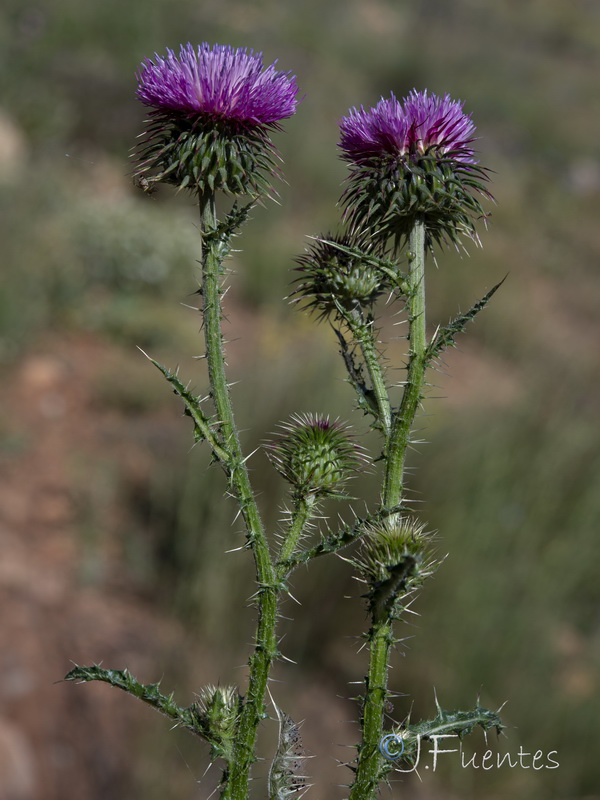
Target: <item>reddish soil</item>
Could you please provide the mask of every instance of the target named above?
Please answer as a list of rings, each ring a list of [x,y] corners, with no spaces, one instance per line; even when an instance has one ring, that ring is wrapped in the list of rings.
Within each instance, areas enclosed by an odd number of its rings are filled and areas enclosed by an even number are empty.
[[[142,717],[134,703],[119,704],[119,693],[105,686],[80,686],[58,682],[75,662],[87,664],[104,657],[113,666],[127,665],[144,679],[151,678],[159,654],[183,634],[171,619],[168,626],[148,601],[132,590],[110,535],[96,547],[103,567],[102,580],[92,580],[82,572],[81,500],[75,488],[87,479],[74,473],[111,448],[115,458],[115,414],[99,412],[90,391],[93,375],[107,355],[107,348],[92,340],[65,340],[48,342],[44,350],[31,355],[10,371],[2,408],[3,450],[0,468],[0,800],[52,800],[106,798],[108,786],[112,796],[127,797],[127,741]],[[107,508],[106,530],[114,529],[113,509]]]

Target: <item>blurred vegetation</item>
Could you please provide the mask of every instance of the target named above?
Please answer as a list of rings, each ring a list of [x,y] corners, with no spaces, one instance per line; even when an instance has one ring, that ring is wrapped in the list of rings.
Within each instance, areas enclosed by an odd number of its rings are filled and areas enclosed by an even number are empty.
[[[428,777],[428,785],[449,797],[586,798],[597,797],[600,634],[597,533],[600,521],[599,392],[598,374],[600,214],[600,5],[593,0],[507,0],[485,5],[472,0],[279,2],[129,0],[32,2],[5,0],[0,16],[0,239],[3,244],[3,292],[0,298],[0,358],[6,370],[42,343],[49,332],[99,338],[113,354],[92,388],[99,406],[122,416],[124,442],[143,448],[152,466],[136,475],[118,460],[86,468],[105,477],[92,483],[81,469],[79,490],[86,498],[81,540],[87,544],[81,578],[101,580],[94,556],[106,501],[125,508],[119,535],[124,562],[139,590],[180,617],[220,655],[223,683],[240,678],[230,665],[244,662],[253,613],[238,611],[252,591],[248,553],[221,554],[241,544],[220,476],[199,449],[189,451],[190,431],[159,379],[139,360],[136,344],[204,386],[198,315],[179,304],[194,305],[198,248],[190,199],[164,190],[148,199],[129,185],[127,153],[143,127],[143,110],[134,100],[134,72],[143,57],[190,39],[253,47],[296,73],[307,97],[278,140],[288,184],[281,187],[281,205],[256,210],[236,257],[230,305],[234,341],[229,345],[235,401],[249,451],[292,411],[323,411],[367,426],[355,413],[328,326],[316,326],[281,300],[289,291],[291,259],[304,248],[304,236],[334,227],[344,166],[336,157],[337,120],[352,104],[372,104],[391,90],[401,96],[415,86],[462,98],[478,125],[481,161],[492,169],[492,189],[498,201],[480,251],[441,254],[429,274],[429,319],[444,322],[508,273],[509,280],[448,361],[453,378],[438,376],[445,401],[428,400],[423,424],[429,445],[415,451],[413,486],[421,514],[439,533],[439,551],[451,553],[416,606],[423,616],[393,678],[394,688],[411,696],[398,702],[395,714],[431,715],[434,685],[445,707],[469,706],[477,695],[492,708],[508,700],[509,748],[558,750],[561,767],[554,771],[497,770],[494,774],[460,770]],[[347,682],[361,678],[362,659],[344,636],[358,635],[365,621],[356,586],[343,563],[332,559],[295,578],[296,626],[284,623],[286,654],[300,662],[280,690],[292,714],[297,687],[323,680],[345,695]],[[258,452],[251,461],[267,519],[274,526],[283,498],[281,483]],[[138,796],[180,798],[183,777],[168,783],[150,766],[138,776]],[[370,474],[356,491],[373,498],[378,476]],[[391,363],[402,365],[403,342],[392,342]],[[192,666],[180,660],[172,669],[192,682]],[[385,324],[386,336],[403,331]]]

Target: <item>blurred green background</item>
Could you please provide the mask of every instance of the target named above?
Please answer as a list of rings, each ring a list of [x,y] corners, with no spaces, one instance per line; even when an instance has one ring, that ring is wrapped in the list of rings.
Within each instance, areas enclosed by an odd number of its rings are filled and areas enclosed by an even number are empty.
[[[428,441],[411,455],[412,485],[422,518],[437,532],[438,552],[449,557],[414,606],[421,616],[402,629],[410,639],[393,660],[394,719],[434,715],[434,686],[443,707],[501,706],[508,729],[501,750],[558,751],[559,770],[465,770],[450,756],[438,772],[407,777],[383,796],[430,798],[599,798],[599,623],[600,433],[598,429],[600,197],[600,5],[594,0],[561,0],[305,2],[210,0],[55,0],[51,3],[5,0],[0,16],[0,232],[3,253],[0,334],[3,391],[0,403],[0,800],[208,797],[217,774],[198,784],[207,763],[204,748],[110,687],[55,685],[73,661],[131,668],[144,682],[161,678],[185,705],[204,682],[243,683],[253,626],[251,563],[246,551],[223,555],[243,543],[220,474],[191,442],[191,431],[173,398],[138,346],[205,390],[198,316],[193,310],[199,248],[191,199],[164,189],[149,198],[131,186],[129,152],[143,126],[144,110],[135,99],[135,70],[144,57],[191,40],[251,47],[295,73],[306,98],[276,141],[286,164],[280,205],[256,210],[239,246],[228,301],[228,350],[237,414],[249,452],[292,411],[319,411],[353,421],[366,446],[377,447],[353,404],[331,330],[287,305],[293,258],[305,248],[305,236],[335,227],[345,167],[336,155],[337,121],[353,104],[370,105],[392,90],[400,97],[414,87],[463,98],[478,127],[480,160],[494,171],[491,188],[497,200],[481,250],[442,254],[429,266],[428,303],[431,326],[466,308],[508,272],[507,282],[433,379],[419,438]],[[272,695],[303,727],[317,797],[337,798],[351,773],[335,762],[350,759],[358,712],[351,700],[366,665],[358,638],[366,623],[358,586],[343,561],[331,557],[296,575],[293,592],[303,605],[285,604],[282,649],[293,663],[278,666]],[[275,529],[285,492],[259,452],[250,463],[265,516]],[[403,364],[404,344],[382,308],[382,324],[392,368]],[[378,472],[353,487],[360,497],[376,498]],[[257,765],[256,797],[264,796],[264,764]],[[272,747],[273,723],[262,736],[265,754]],[[486,743],[477,738],[465,748],[482,753]]]

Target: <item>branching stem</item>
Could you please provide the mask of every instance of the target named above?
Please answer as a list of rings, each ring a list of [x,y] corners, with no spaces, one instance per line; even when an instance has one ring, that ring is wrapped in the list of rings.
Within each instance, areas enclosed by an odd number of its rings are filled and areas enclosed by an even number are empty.
[[[425,226],[421,220],[414,225],[409,238],[408,249],[409,270],[407,292],[407,302],[410,346],[407,378],[399,410],[393,416],[388,444],[382,501],[383,509],[389,509],[400,506],[403,501],[403,477],[405,458],[411,431],[421,398],[426,369],[425,260]],[[393,641],[392,629],[393,619],[373,619],[369,634],[370,650],[370,659],[362,717],[362,740],[359,751],[356,778],[350,793],[350,800],[372,800],[376,795],[384,767],[379,748],[383,733],[383,721],[387,692],[388,669],[390,648]]]
[[[276,576],[261,518],[251,486],[236,427],[226,378],[221,325],[222,310],[221,299],[222,264],[218,239],[214,236],[217,226],[214,195],[206,194],[200,197],[200,210],[203,239],[202,268],[202,288],[206,353],[212,397],[218,417],[223,447],[230,454],[226,470],[233,492],[239,504],[245,522],[248,542],[253,551],[259,588],[258,597],[258,619],[255,649],[250,659],[249,685],[241,713],[236,737],[234,756],[227,782],[223,788],[222,796],[231,800],[246,800],[251,765],[255,759],[254,750],[258,725],[265,715],[264,700],[268,676],[272,664],[278,653],[276,635],[277,601]]]

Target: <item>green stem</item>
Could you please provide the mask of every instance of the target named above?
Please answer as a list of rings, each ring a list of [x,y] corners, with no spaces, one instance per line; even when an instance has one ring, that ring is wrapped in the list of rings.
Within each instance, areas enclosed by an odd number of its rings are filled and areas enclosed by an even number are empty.
[[[408,254],[409,268],[407,292],[407,302],[410,346],[407,378],[399,411],[394,414],[388,444],[382,502],[383,509],[389,509],[399,506],[403,499],[403,478],[405,458],[411,431],[421,398],[426,369],[425,260],[425,227],[423,221],[417,221],[409,235]],[[362,741],[359,752],[356,776],[350,795],[350,800],[372,800],[375,796],[384,771],[383,761],[379,748],[383,732],[383,721],[385,704],[387,697],[387,680],[390,648],[393,641],[391,618],[376,619],[374,614],[369,635],[370,647],[370,659],[362,719]]]
[[[361,723],[362,731],[362,740],[359,750],[358,765],[355,780],[349,795],[349,800],[370,800],[376,796],[382,776],[382,758],[379,748],[382,737],[383,714],[387,697],[387,676],[390,648],[393,641],[391,620],[387,619],[373,624],[369,633],[370,651],[369,671],[366,680],[366,689]]]
[[[303,551],[294,553],[288,558],[286,566],[288,574],[299,566],[306,563],[315,558],[333,553],[337,553],[354,542],[363,535],[366,528],[373,525],[379,524],[401,509],[393,508],[388,510],[380,508],[375,514],[370,514],[363,518],[359,518],[352,524],[344,525],[335,532],[330,532],[316,545]]]
[[[255,649],[249,661],[250,671],[248,690],[240,716],[234,751],[234,756],[227,782],[223,789],[223,796],[232,800],[247,800],[250,768],[255,759],[254,749],[258,724],[265,717],[264,700],[270,667],[278,654],[276,636],[277,600],[276,577],[265,533],[250,482],[235,424],[226,376],[221,327],[221,291],[222,265],[219,253],[219,242],[213,235],[217,225],[214,194],[207,194],[200,197],[200,209],[203,239],[202,278],[204,329],[211,394],[216,408],[224,448],[229,454],[229,460],[225,466],[232,490],[239,504],[246,526],[248,542],[253,551],[259,588],[258,595],[258,618]]]
[[[290,570],[290,561],[296,549],[298,542],[312,515],[316,502],[316,495],[310,494],[311,495],[299,497],[296,501],[291,523],[281,547],[277,563],[278,571],[278,578],[281,580],[286,577]]]
[[[377,343],[372,322],[365,322],[361,310],[357,309],[350,314],[346,313],[344,317],[352,335],[359,345],[369,375],[378,418],[382,427],[384,438],[386,442],[390,434],[391,426],[391,410],[388,392],[386,386],[379,353],[377,351]]]
[[[426,369],[426,345],[425,282],[425,224],[417,220],[410,234],[408,254],[409,266],[407,303],[410,345],[407,378],[399,411],[394,415],[388,449],[383,495],[383,505],[387,508],[399,505],[403,497],[403,478],[405,459],[411,431],[421,398]]]

